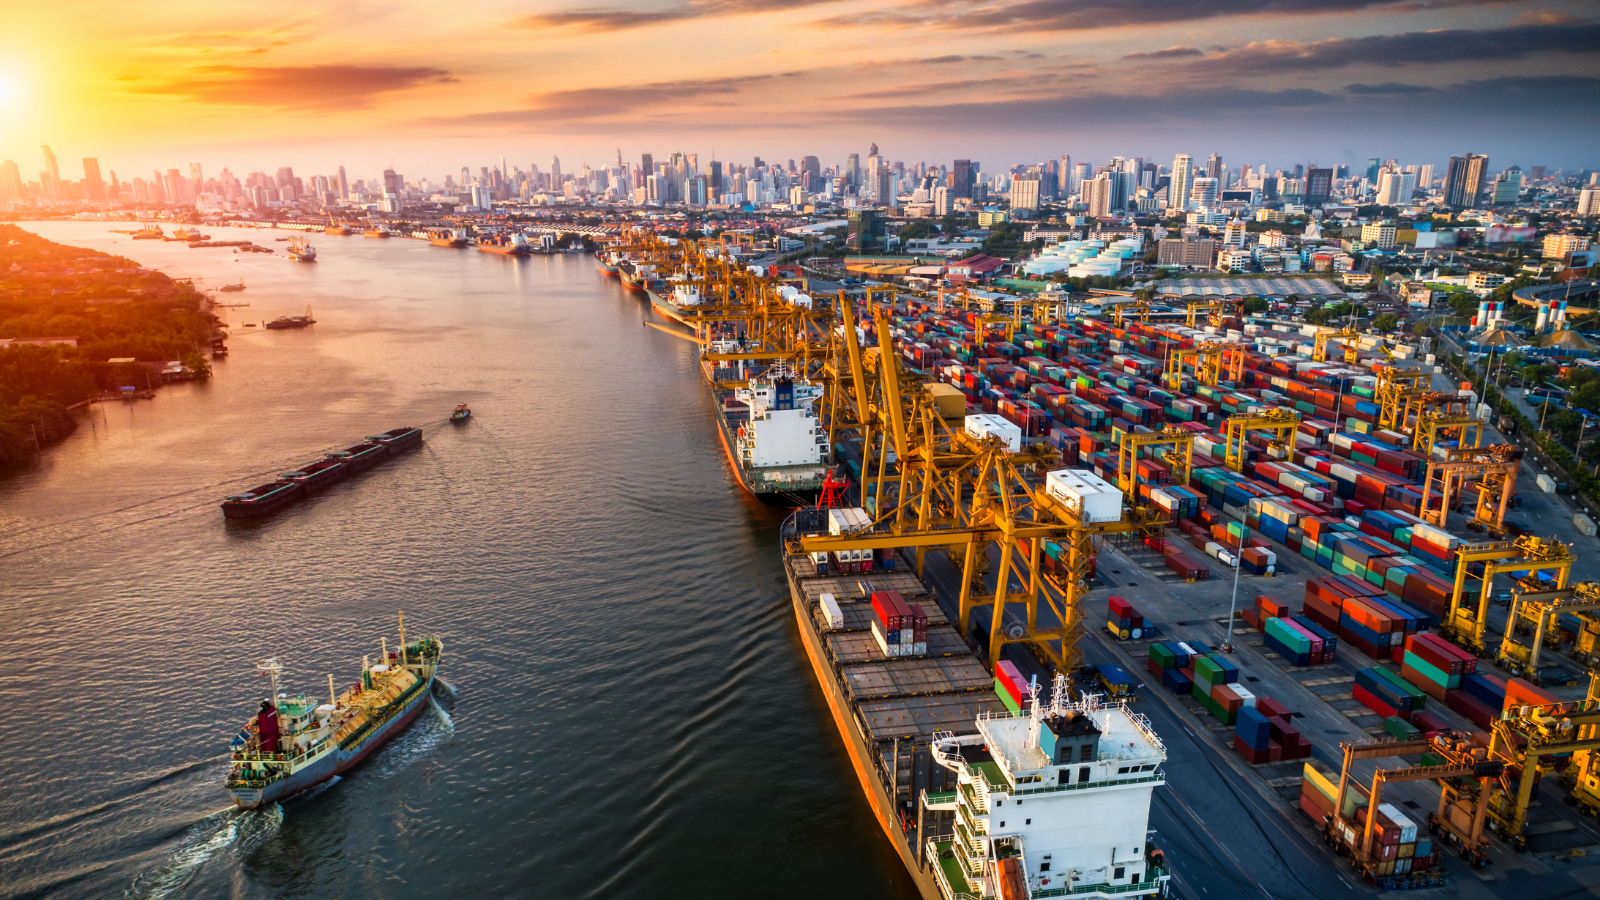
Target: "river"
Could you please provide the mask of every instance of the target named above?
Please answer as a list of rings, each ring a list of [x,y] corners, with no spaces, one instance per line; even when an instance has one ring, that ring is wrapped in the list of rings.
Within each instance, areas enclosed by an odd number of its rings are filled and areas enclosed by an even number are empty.
[[[210,382],[162,388],[155,400],[92,407],[75,435],[0,484],[1,707],[0,897],[551,897],[914,897],[915,890],[872,818],[798,642],[776,553],[777,516],[742,499],[722,457],[691,344],[641,326],[649,307],[581,254],[517,259],[406,240],[313,235],[320,261],[299,265],[282,258],[284,232],[206,228],[214,240],[253,240],[279,249],[273,256],[129,239],[105,223],[22,223],[50,240],[118,253],[209,288],[243,279],[248,289],[225,297],[233,337]],[[409,633],[438,633],[447,652],[434,701],[413,727],[340,781],[267,812],[234,812],[223,789],[226,745],[266,692],[255,663],[278,656],[290,691],[325,692],[328,672],[348,683],[403,609]],[[224,522],[220,498],[385,429],[424,424],[425,445],[265,521]],[[244,326],[310,307],[318,324],[296,332]],[[443,421],[459,401],[475,411],[465,427]]]

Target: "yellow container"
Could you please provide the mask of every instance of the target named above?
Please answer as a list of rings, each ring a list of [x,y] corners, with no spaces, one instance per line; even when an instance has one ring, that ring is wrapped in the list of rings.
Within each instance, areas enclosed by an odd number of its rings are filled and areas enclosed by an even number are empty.
[[[936,382],[927,385],[925,390],[934,402],[939,416],[946,419],[961,418],[966,415],[967,401],[966,396],[957,388],[948,384]]]
[[[1130,638],[1130,632],[1126,629],[1121,628],[1115,620],[1108,620],[1107,625],[1107,630],[1113,635],[1120,639],[1125,640]]]

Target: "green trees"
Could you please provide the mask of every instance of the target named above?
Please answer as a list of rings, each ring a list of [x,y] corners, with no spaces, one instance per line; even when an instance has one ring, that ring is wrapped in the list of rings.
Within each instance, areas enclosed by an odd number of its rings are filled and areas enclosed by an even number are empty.
[[[1373,319],[1371,324],[1373,328],[1380,332],[1385,334],[1394,332],[1398,325],[1398,317],[1392,313],[1384,313]]]

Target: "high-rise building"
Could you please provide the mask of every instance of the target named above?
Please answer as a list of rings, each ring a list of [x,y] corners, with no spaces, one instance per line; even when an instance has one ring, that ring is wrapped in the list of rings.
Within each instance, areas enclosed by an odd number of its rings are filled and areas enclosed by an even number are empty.
[[[1380,164],[1378,158],[1368,158],[1366,170],[1366,178],[1370,185],[1377,185],[1380,178]]]
[[[819,157],[809,155],[802,157],[800,164],[800,171],[799,175],[801,184],[809,192],[815,192],[821,189],[821,171]]]
[[[976,180],[976,170],[969,159],[955,159],[950,176],[951,180],[950,186],[956,198],[971,198],[973,194],[972,188]]]
[[[280,167],[277,171],[275,179],[275,183],[277,187],[292,186],[295,182],[295,178],[292,167]]]
[[[1206,176],[1193,179],[1193,185],[1190,191],[1189,204],[1190,209],[1211,209],[1217,206],[1219,195],[1219,180],[1214,177]]]
[[[1576,213],[1581,216],[1600,215],[1600,188],[1585,188],[1580,191],[1576,209]],[[0,167],[0,199],[4,199],[5,183],[6,174],[3,167]],[[6,165],[12,165],[14,170],[14,165],[7,161]]]
[[[1416,189],[1417,174],[1409,172],[1401,172],[1390,169],[1385,169],[1379,173],[1376,191],[1376,202],[1381,205],[1396,206],[1410,203],[1412,196]]]
[[[1491,204],[1500,205],[1514,204],[1518,200],[1522,186],[1522,171],[1518,165],[1514,165],[1498,174],[1494,180],[1491,191]]]
[[[714,202],[720,199],[723,191],[722,170],[722,162],[713,159],[708,163],[707,189],[710,199]]]
[[[402,191],[403,183],[401,176],[392,169],[385,169],[382,176],[383,178],[384,192],[398,194]]]
[[[1169,186],[1169,206],[1178,209],[1187,209],[1193,181],[1195,177],[1192,158],[1189,154],[1178,154],[1175,158]]]
[[[1456,155],[1451,157],[1445,176],[1444,199],[1446,205],[1457,208],[1463,208],[1475,205],[1483,191],[1488,161],[1487,155],[1468,154],[1464,156]]]
[[[552,167],[551,172],[552,190],[559,191],[563,182],[562,173],[558,156],[552,155]]]
[[[1333,172],[1332,168],[1308,168],[1305,175],[1306,182],[1305,201],[1308,206],[1317,207],[1328,202],[1332,190]]]
[[[894,206],[897,200],[897,193],[895,187],[896,180],[892,168],[881,163],[873,171],[874,180],[873,189],[873,195],[880,206],[890,207]]]
[[[861,184],[861,177],[859,155],[854,153],[847,155],[844,173],[845,187],[850,188],[859,188]]]
[[[1087,181],[1081,186],[1082,198],[1088,206],[1088,214],[1092,217],[1105,217],[1111,214],[1114,187],[1111,173],[1102,173]]]
[[[23,182],[18,165],[12,160],[4,160],[0,165],[0,202],[21,198],[23,194]]]
[[[641,156],[641,163],[639,171],[639,176],[635,183],[635,187],[646,187],[646,181],[655,173],[652,153],[643,153]]]
[[[1417,186],[1419,190],[1428,191],[1432,189],[1434,177],[1434,166],[1431,164],[1425,164],[1420,166],[1417,177]]]
[[[1219,154],[1212,153],[1208,156],[1205,168],[1206,177],[1221,181],[1222,164],[1222,160]]]
[[[341,199],[348,199],[349,187],[345,166],[338,166],[337,177],[337,186]]]
[[[1038,176],[1025,176],[1014,175],[1010,187],[1010,202],[1012,210],[1038,210],[1040,203],[1040,194],[1041,182]]]
[[[193,161],[190,165],[190,174],[189,176],[193,191],[197,195],[203,192],[205,183],[203,173],[202,164]]]
[[[1545,179],[1547,172],[1547,166],[1532,166],[1529,171],[1528,177],[1531,182],[1535,184],[1541,183]]]
[[[42,150],[46,166],[45,171],[52,180],[59,180],[59,170],[56,158],[51,148],[47,145],[43,145]]]
[[[942,185],[934,188],[932,197],[935,215],[941,217],[950,215],[953,209],[951,188]],[[1600,194],[1600,191],[1585,191],[1584,194]]]
[[[97,202],[106,200],[105,186],[100,171],[97,158],[83,158],[85,195],[87,199]]]

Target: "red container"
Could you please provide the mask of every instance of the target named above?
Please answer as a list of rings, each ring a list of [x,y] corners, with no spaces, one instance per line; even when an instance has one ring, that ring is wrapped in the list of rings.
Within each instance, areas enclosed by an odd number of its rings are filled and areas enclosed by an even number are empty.
[[[1276,718],[1288,718],[1290,712],[1281,702],[1269,697],[1258,697],[1256,705],[1257,711],[1269,719]]]
[[[1425,711],[1413,711],[1412,724],[1426,733],[1439,732],[1448,730],[1446,723],[1432,712],[1424,710]]]
[[[1561,703],[1559,699],[1538,687],[1520,678],[1512,678],[1507,681],[1504,709],[1511,709],[1523,706],[1543,706]]]
[[[1450,690],[1446,692],[1444,701],[1447,707],[1455,711],[1471,722],[1484,729],[1492,727],[1493,721],[1499,717],[1499,711],[1492,709],[1461,690]]]
[[[1234,748],[1239,755],[1252,764],[1262,764],[1269,761],[1269,751],[1265,749],[1254,749],[1240,736],[1236,735],[1234,741]]]
[[[1133,607],[1125,600],[1120,596],[1114,595],[1109,598],[1109,608],[1112,618],[1124,619],[1133,617],[1135,613]]]
[[[883,627],[885,631],[898,631],[903,627],[904,611],[904,600],[899,591],[877,591],[871,595],[873,610],[879,622]]]
[[[1408,720],[1410,711],[1399,711],[1374,695],[1359,684],[1354,684],[1352,688],[1353,697],[1374,712],[1386,717],[1395,716]]]

